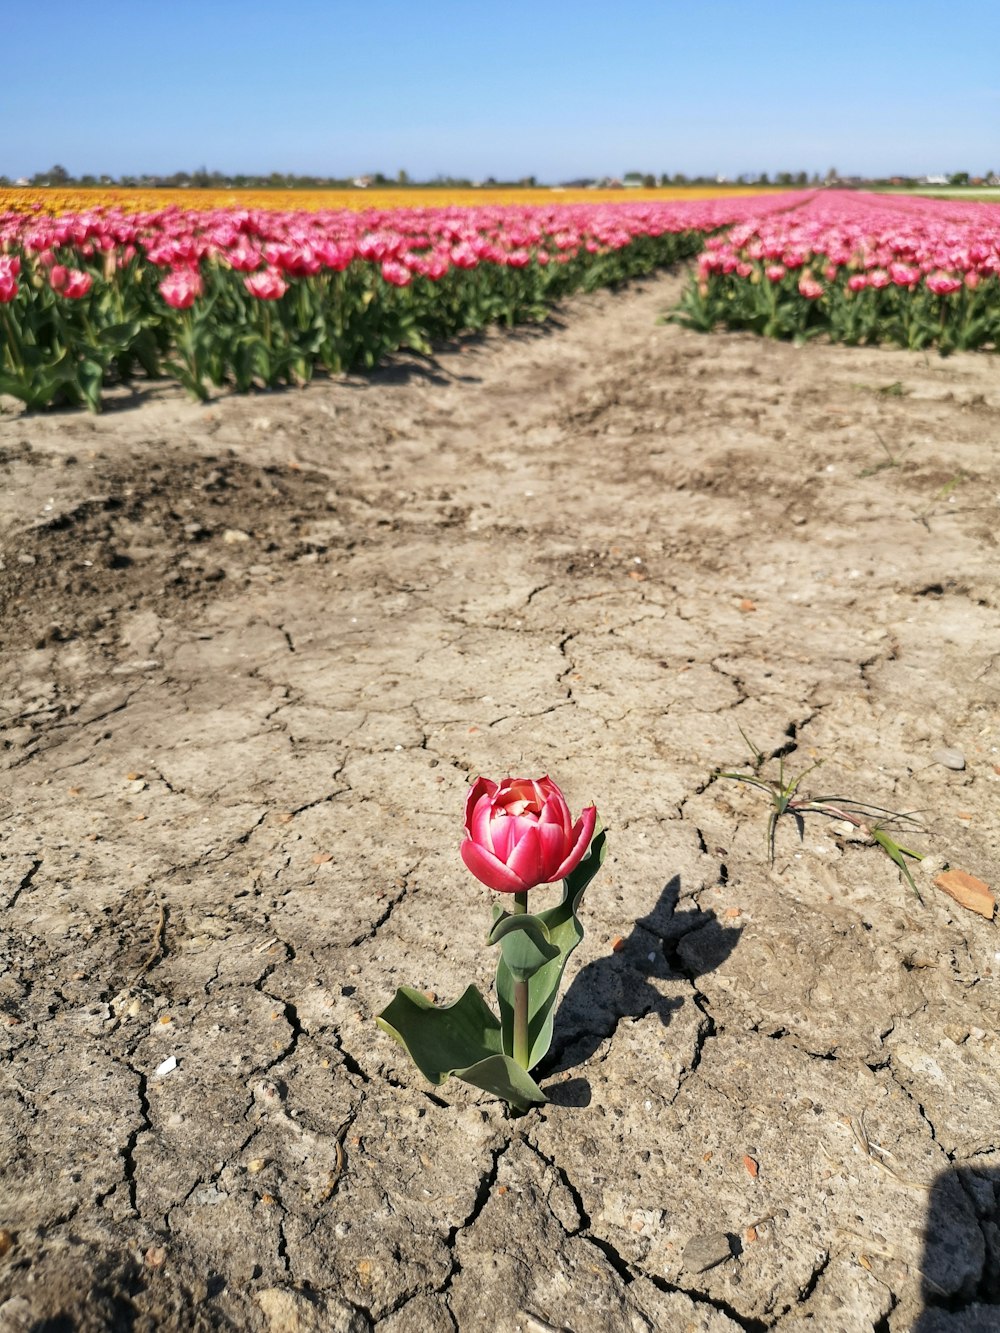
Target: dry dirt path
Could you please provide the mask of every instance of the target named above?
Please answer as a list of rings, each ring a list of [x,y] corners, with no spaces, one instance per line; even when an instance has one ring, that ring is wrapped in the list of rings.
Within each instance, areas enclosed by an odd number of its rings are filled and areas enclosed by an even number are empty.
[[[912,843],[997,885],[1000,775],[998,560],[1000,405],[995,358],[772,344],[741,335],[701,336],[657,321],[681,282],[669,275],[623,292],[576,299],[550,328],[455,345],[437,359],[281,394],[192,405],[172,389],[146,389],[97,418],[74,414],[0,416],[2,876],[0,883],[0,1330],[511,1330],[962,1331],[995,1329],[1000,1297],[997,924],[958,907],[917,870],[920,902],[885,856],[820,819],[779,825],[773,868],[765,856],[766,797],[711,775],[746,758],[740,730],[795,772],[821,757],[816,787],[923,814],[930,833]],[[593,799],[610,830],[610,860],[592,888],[545,1079],[552,1103],[520,1119],[456,1081],[434,1093],[371,1020],[401,982],[453,999],[471,979],[489,990],[488,897],[456,856],[467,779],[511,771],[555,776],[577,807]],[[942,746],[962,752],[964,769],[940,763]]]

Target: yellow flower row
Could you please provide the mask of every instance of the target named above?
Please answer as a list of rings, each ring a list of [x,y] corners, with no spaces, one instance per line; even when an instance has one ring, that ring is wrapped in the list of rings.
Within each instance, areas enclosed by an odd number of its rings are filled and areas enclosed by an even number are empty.
[[[38,210],[54,215],[99,207],[116,207],[128,212],[154,211],[174,204],[189,209],[244,208],[317,211],[331,209],[361,210],[424,207],[506,205],[542,205],[574,202],[683,201],[733,195],[738,196],[765,193],[765,188],[748,186],[694,186],[647,189],[566,189],[557,188],[489,189],[428,188],[331,190],[261,189],[233,190],[198,189],[50,188],[40,187],[0,188],[0,213]]]

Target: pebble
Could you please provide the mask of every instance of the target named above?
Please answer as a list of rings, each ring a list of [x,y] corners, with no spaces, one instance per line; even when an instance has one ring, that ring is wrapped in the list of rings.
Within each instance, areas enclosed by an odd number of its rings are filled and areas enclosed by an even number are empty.
[[[732,1257],[733,1251],[730,1239],[726,1233],[719,1232],[693,1237],[688,1241],[683,1252],[682,1259],[684,1269],[693,1274],[703,1273]]]
[[[953,770],[960,771],[964,770],[966,765],[965,755],[958,748],[948,747],[940,747],[932,751],[931,757],[932,761]]]
[[[35,1312],[27,1300],[22,1297],[13,1297],[0,1305],[0,1328],[6,1333],[30,1333],[30,1329],[35,1326]]]

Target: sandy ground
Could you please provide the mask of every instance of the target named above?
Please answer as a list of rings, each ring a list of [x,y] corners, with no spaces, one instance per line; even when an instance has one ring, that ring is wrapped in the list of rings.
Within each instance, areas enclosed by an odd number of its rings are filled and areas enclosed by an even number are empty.
[[[0,972],[0,1330],[516,1331],[520,1330],[985,1331],[1000,1322],[998,925],[960,907],[932,883],[944,860],[998,886],[1000,410],[996,360],[707,337],[656,321],[680,290],[673,276],[571,302],[547,328],[467,342],[375,374],[198,407],[167,386],[121,395],[105,414],[0,415],[3,762]],[[507,773],[552,774],[577,808],[593,799],[610,831],[610,858],[584,904],[588,937],[572,960],[553,1051],[541,1073],[552,1103],[521,1118],[455,1080],[434,1091],[371,1020],[402,982],[454,999],[471,979],[489,989],[488,897],[456,855],[467,781]],[[740,730],[793,773],[823,759],[802,787],[923,814],[911,844],[936,858],[913,892],[884,854],[817,816],[778,824],[774,866],[766,858],[767,795],[712,775],[747,758]],[[941,763],[942,746],[962,753],[964,769]]]

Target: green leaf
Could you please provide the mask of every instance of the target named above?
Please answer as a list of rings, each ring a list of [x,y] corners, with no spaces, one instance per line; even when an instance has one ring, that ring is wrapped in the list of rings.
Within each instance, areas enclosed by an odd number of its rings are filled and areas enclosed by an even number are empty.
[[[500,912],[487,939],[490,945],[500,942],[503,959],[515,980],[526,981],[536,974],[543,966],[559,955],[559,948],[550,942],[547,926],[539,917],[529,914],[509,914]]]
[[[513,1107],[523,1110],[533,1104],[543,1104],[547,1099],[529,1074],[503,1053],[501,1025],[474,985],[470,985],[458,1000],[447,1006],[436,1006],[420,992],[407,987],[399,988],[393,1000],[376,1018],[376,1023],[406,1050],[423,1075],[436,1086],[451,1076],[455,1076],[505,1100]]]
[[[586,888],[603,863],[606,853],[606,832],[598,825],[586,856],[563,882],[563,897],[560,903],[534,917],[547,929],[549,941],[558,952],[532,975],[529,990],[529,1051],[528,1068],[534,1068],[547,1052],[552,1040],[555,1004],[568,958],[583,938],[584,932],[577,913]],[[513,991],[515,978],[503,955],[497,967],[496,987],[500,1008],[504,1050],[513,1051]]]
[[[141,323],[137,320],[129,320],[129,321],[107,325],[100,330],[99,337],[103,344],[116,350],[124,350],[138,337],[141,331]]]

